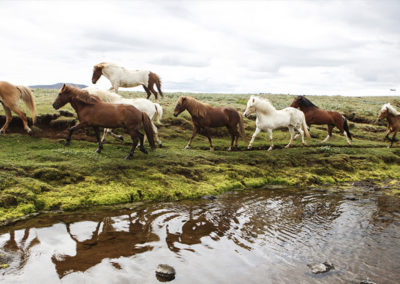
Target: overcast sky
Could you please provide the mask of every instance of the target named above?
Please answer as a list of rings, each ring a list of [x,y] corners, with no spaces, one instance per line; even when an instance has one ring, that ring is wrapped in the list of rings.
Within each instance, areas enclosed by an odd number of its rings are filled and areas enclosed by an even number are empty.
[[[164,91],[240,93],[278,93],[328,95],[396,95],[400,93],[400,1],[371,1],[156,1],[79,1],[75,2],[45,1],[0,1],[0,80],[26,85],[71,82],[91,85],[92,65],[105,61],[114,62],[128,68],[150,70],[161,76]],[[109,89],[111,83],[103,76],[96,86]]]

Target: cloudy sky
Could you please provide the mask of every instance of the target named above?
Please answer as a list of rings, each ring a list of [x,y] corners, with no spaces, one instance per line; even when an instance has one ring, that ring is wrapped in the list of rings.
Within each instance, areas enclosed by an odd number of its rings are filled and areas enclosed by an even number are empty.
[[[160,75],[164,91],[240,93],[278,93],[328,95],[399,95],[400,88],[400,1],[371,1],[159,1],[9,1],[0,1],[0,80],[26,85],[71,82],[91,85],[92,66],[103,61],[114,62],[131,69],[148,69]],[[111,84],[103,76],[96,86],[107,89]]]

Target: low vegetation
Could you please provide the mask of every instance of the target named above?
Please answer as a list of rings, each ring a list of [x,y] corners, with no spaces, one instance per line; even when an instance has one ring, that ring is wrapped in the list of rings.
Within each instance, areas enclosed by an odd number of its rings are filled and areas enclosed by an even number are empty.
[[[397,185],[395,180],[400,178],[400,150],[398,142],[393,149],[387,149],[388,141],[383,140],[385,125],[373,124],[381,106],[388,101],[399,108],[400,102],[392,97],[309,97],[315,104],[323,108],[340,111],[350,119],[350,130],[354,136],[353,147],[348,147],[344,138],[336,132],[327,145],[319,143],[327,134],[324,126],[310,128],[313,139],[308,141],[310,147],[302,147],[299,138],[291,149],[283,149],[290,138],[287,130],[274,131],[275,150],[267,152],[268,141],[266,133],[261,133],[256,139],[251,152],[241,140],[239,150],[231,152],[225,151],[229,144],[228,132],[224,129],[212,130],[216,151],[210,152],[207,138],[200,135],[196,137],[190,150],[182,150],[191,134],[192,127],[189,114],[184,113],[176,119],[172,114],[179,93],[167,93],[161,103],[164,109],[163,125],[158,128],[164,147],[144,154],[137,150],[132,161],[123,160],[129,150],[130,140],[126,134],[124,144],[109,137],[101,155],[95,153],[97,146],[91,129],[74,134],[70,147],[64,147],[66,129],[75,122],[70,106],[63,109],[62,117],[51,106],[58,91],[36,89],[34,93],[39,115],[38,124],[32,128],[35,133],[32,137],[21,133],[17,122],[10,130],[9,134],[0,136],[0,222],[4,223],[37,212],[52,210],[73,210],[102,205],[110,205],[145,200],[175,200],[216,194],[231,190],[262,187],[266,185],[276,184],[303,187],[369,180]],[[186,94],[213,105],[230,105],[243,112],[249,95],[200,94]],[[261,95],[270,99],[277,108],[287,107],[295,96],[285,95]],[[255,127],[255,121],[245,119],[247,136],[251,137]],[[143,92],[120,92],[127,97],[145,97]]]

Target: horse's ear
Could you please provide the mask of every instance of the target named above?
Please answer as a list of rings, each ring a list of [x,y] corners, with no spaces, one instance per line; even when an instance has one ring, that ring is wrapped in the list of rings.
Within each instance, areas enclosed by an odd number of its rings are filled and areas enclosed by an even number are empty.
[[[184,95],[182,98],[182,102],[183,102],[187,99],[186,98]]]
[[[255,103],[255,97],[252,97],[252,103]]]
[[[64,83],[61,89],[63,92],[65,90],[66,86],[66,84]]]

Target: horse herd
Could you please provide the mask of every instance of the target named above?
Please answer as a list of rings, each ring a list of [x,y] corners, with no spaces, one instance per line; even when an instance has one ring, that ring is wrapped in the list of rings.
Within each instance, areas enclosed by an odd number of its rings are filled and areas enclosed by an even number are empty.
[[[126,159],[131,159],[136,148],[145,153],[144,141],[145,137],[139,130],[143,128],[151,148],[155,149],[155,141],[162,147],[157,128],[153,122],[154,117],[159,124],[163,114],[163,110],[160,104],[151,102],[148,98],[153,94],[158,100],[158,93],[163,97],[161,89],[161,81],[158,75],[149,71],[129,70],[115,64],[102,62],[93,67],[92,83],[95,84],[102,75],[109,79],[112,85],[109,91],[90,88],[80,89],[64,84],[54,102],[52,106],[58,109],[69,103],[77,113],[79,123],[69,129],[66,139],[66,147],[70,144],[72,134],[76,130],[88,127],[93,127],[98,144],[97,153],[101,153],[107,132],[115,137],[123,140],[122,136],[113,134],[112,129],[119,128],[125,128],[132,139],[132,147]],[[290,141],[284,148],[289,148],[294,140],[300,133],[303,145],[307,145],[303,137],[311,138],[308,129],[311,125],[328,125],[328,135],[322,142],[326,142],[332,135],[332,130],[336,126],[345,137],[350,146],[352,138],[346,118],[337,112],[320,109],[304,96],[299,96],[295,98],[289,107],[278,111],[268,100],[255,96],[250,96],[243,116],[248,117],[252,115],[256,115],[256,129],[248,145],[251,150],[255,137],[262,131],[267,131],[270,139],[269,151],[274,148],[272,130],[285,127],[290,131]],[[193,132],[185,149],[190,148],[194,138],[200,130],[209,140],[210,150],[214,150],[209,128],[226,127],[231,135],[231,142],[228,151],[232,151],[234,144],[236,148],[240,137],[246,142],[243,117],[241,113],[232,107],[213,107],[188,96],[182,96],[178,99],[173,113],[175,117],[186,110],[191,114],[193,125]],[[32,131],[28,126],[26,114],[18,106],[18,101],[22,99],[31,113],[33,122],[35,122],[36,110],[32,94],[29,88],[24,86],[15,86],[7,82],[0,82],[0,99],[6,115],[6,122],[0,130],[0,134],[5,133],[12,118],[11,110],[22,119],[24,128],[30,135]],[[389,148],[393,145],[397,133],[400,129],[400,114],[388,103],[382,106],[378,119],[387,119],[388,123],[386,137],[391,141]],[[118,87],[133,87],[142,85],[147,94],[147,99],[127,99],[118,95]],[[101,140],[99,128],[104,128],[104,133]],[[392,138],[388,138],[390,133],[394,133]],[[154,89],[154,84],[157,88],[158,92]]]

